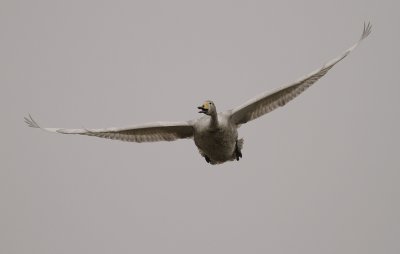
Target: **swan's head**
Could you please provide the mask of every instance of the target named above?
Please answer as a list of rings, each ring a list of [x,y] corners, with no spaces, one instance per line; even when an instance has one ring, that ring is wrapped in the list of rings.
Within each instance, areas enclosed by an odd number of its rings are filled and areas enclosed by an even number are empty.
[[[216,109],[215,105],[212,101],[208,100],[204,102],[203,105],[199,106],[198,109],[200,109],[199,113],[203,113],[207,115],[211,115],[216,113]]]

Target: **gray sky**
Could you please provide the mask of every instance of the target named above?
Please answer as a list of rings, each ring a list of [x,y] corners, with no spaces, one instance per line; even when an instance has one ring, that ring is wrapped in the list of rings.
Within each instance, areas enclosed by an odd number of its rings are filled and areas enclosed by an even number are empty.
[[[0,78],[1,90],[0,107],[2,119],[0,177],[0,253],[54,254],[59,253],[321,253],[400,253],[400,215],[399,154],[400,104],[399,100],[400,18],[398,1],[322,1],[318,0],[290,1],[53,1],[3,0],[0,4]],[[200,156],[191,139],[169,143],[135,144],[88,137],[49,134],[25,127],[22,118],[30,112],[43,126],[72,128],[123,126],[147,122],[188,120],[199,117],[196,107],[206,99],[213,99],[219,110],[229,109],[266,90],[273,90],[310,72],[341,53],[359,39],[364,21],[372,21],[373,33],[356,50],[315,85],[288,105],[241,127],[240,134],[245,140],[242,160],[212,167]]]

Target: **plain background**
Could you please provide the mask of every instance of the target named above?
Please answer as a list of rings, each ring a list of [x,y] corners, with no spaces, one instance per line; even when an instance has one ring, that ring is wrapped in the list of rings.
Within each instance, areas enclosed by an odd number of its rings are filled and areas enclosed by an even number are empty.
[[[400,170],[399,154],[400,106],[399,97],[400,21],[398,1],[322,1],[318,0],[292,1],[105,1],[1,0],[0,5],[1,162],[0,178],[0,253],[54,254],[59,253],[275,253],[400,253]],[[43,127],[96,128],[137,124],[146,122],[187,120],[199,117],[196,107],[208,98],[214,100],[219,110],[231,109],[263,91],[275,89],[310,72],[344,51],[359,39],[364,21],[372,21],[373,33],[350,56],[336,66],[314,86],[288,105],[241,127],[240,134],[245,140],[242,160],[212,167],[200,156],[191,140],[143,144],[127,143],[80,136],[54,135],[25,127],[22,119],[30,112]]]

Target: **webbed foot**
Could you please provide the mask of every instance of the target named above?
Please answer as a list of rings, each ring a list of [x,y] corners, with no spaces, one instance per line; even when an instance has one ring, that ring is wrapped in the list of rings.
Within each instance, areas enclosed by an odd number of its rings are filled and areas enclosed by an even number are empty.
[[[241,150],[243,143],[243,139],[239,139],[241,140],[236,141],[236,147],[235,152],[236,160],[239,161],[242,156]],[[240,144],[237,143],[240,142]]]
[[[236,159],[238,162],[241,157],[242,159],[242,153],[238,150],[236,150]]]

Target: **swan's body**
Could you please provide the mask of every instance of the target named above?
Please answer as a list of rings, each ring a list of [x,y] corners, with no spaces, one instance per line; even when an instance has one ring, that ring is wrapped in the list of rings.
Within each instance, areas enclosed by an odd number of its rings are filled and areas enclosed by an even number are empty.
[[[242,157],[241,151],[243,144],[243,139],[238,139],[238,129],[242,124],[255,119],[279,107],[283,106],[301,93],[313,84],[328,72],[333,66],[344,58],[353,50],[358,46],[360,42],[370,34],[371,30],[370,24],[364,25],[364,29],[360,40],[338,57],[332,60],[319,69],[293,83],[283,87],[271,93],[264,93],[248,101],[235,109],[217,113],[215,105],[212,101],[206,101],[202,106],[198,107],[205,116],[198,119],[184,122],[160,122],[123,128],[91,129],[78,129],[44,128],[40,127],[31,116],[25,119],[26,123],[31,127],[36,128],[40,128],[46,131],[54,132],[64,134],[78,134],[134,142],[172,141],[178,139],[193,138],[195,143],[198,148],[201,155],[211,164],[219,164],[227,161],[238,160]]]
[[[216,124],[212,122],[212,117],[205,116],[199,119],[193,123],[194,131],[194,141],[200,152],[204,157],[209,159],[212,164],[222,163],[228,161],[236,159],[236,155],[235,152],[236,148],[236,144],[238,137],[237,125],[233,124],[230,120],[230,113],[225,112],[217,114],[218,123]]]

